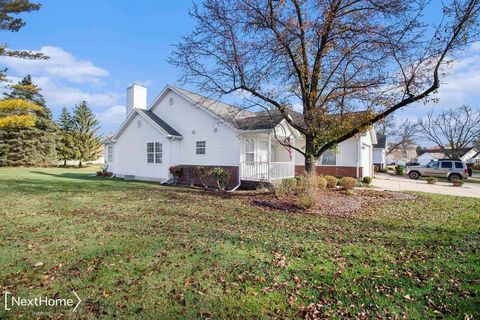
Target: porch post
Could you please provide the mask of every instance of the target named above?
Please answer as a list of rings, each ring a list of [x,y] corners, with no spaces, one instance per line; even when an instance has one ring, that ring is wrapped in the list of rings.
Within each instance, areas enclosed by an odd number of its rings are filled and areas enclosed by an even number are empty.
[[[271,132],[269,132],[268,137],[268,153],[267,151],[268,159],[268,180],[270,183],[271,179],[271,165],[272,167],[271,161],[272,157],[271,156],[271,145],[272,147],[271,140]]]

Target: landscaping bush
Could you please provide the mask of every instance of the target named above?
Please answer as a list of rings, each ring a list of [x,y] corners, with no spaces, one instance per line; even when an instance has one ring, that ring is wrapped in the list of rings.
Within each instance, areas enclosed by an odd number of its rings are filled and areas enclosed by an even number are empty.
[[[373,179],[371,179],[373,178],[369,176],[365,176],[365,178],[364,176],[362,182],[368,185],[370,185],[371,184]]]
[[[395,171],[396,175],[404,175],[405,173],[405,168],[402,166],[398,165],[395,167]]]
[[[321,176],[317,178],[317,185],[319,189],[325,189],[327,186],[327,179],[326,181],[325,177]]]
[[[427,177],[426,180],[428,184],[434,184],[439,180],[435,177]]]
[[[98,176],[106,177],[110,177],[113,176],[113,173],[108,171],[108,164],[103,164],[101,168],[101,171],[97,171],[96,174]]]
[[[212,174],[212,169],[208,167],[206,167],[198,166],[200,167],[196,167],[198,174],[198,178],[200,182],[205,189],[208,189],[209,184],[208,181]]]
[[[352,191],[353,191],[357,184],[357,180],[355,178],[349,177],[344,177],[342,180],[342,185],[345,190],[350,193]]]
[[[337,185],[337,178],[336,178],[332,176],[328,176],[328,175],[324,177],[326,179],[327,183],[327,188],[329,188],[331,189],[336,187]]]
[[[231,176],[231,172],[222,168],[217,167],[212,170],[212,174],[217,182],[218,188],[223,191],[226,189],[229,183]]]
[[[299,207],[305,209],[309,209],[315,207],[317,201],[318,185],[317,176],[313,175],[303,175],[297,182],[295,190],[295,196],[294,203]]]
[[[171,166],[169,169],[169,171],[173,177],[174,183],[177,183],[179,178],[180,178],[183,172],[183,167],[179,165],[175,165],[177,166]]]
[[[296,196],[295,201],[295,205],[303,209],[310,209],[315,207],[317,202],[317,199],[316,194],[312,193],[303,193]]]
[[[462,180],[454,180],[453,182],[452,180],[452,185],[456,187],[462,187],[464,183],[464,181]]]

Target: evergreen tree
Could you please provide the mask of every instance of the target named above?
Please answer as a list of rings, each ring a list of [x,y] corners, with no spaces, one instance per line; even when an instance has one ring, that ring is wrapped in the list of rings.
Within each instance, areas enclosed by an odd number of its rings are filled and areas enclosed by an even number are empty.
[[[0,128],[23,127],[31,127],[36,125],[35,112],[41,109],[28,99],[5,99],[0,101]],[[40,9],[41,5],[36,3],[32,3],[28,0],[0,0],[0,30],[15,32],[19,31],[27,23],[18,15],[27,12],[36,11]],[[0,45],[0,56],[15,57],[25,59],[48,59],[42,53],[38,53],[22,50],[11,50],[5,42]],[[0,82],[6,81],[6,68],[0,71]],[[4,154],[6,150],[0,150],[0,153]]]
[[[33,83],[30,76],[27,76],[17,84],[10,86],[10,91],[3,94],[5,98],[2,102],[4,106],[13,101],[20,101],[37,107],[26,111],[28,115],[33,113],[33,122],[31,126],[15,125],[0,126],[0,166],[27,166],[40,165],[44,166],[52,164],[56,161],[56,137],[57,129],[56,125],[52,120],[51,112],[45,104],[45,100],[40,93],[40,89]]]
[[[64,107],[61,113],[57,123],[58,124],[60,137],[57,146],[57,151],[59,159],[64,161],[63,165],[66,166],[67,161],[73,159],[75,155],[73,146],[73,136],[74,122],[73,118],[66,108]]]
[[[79,105],[75,106],[73,113],[74,126],[73,133],[74,158],[79,161],[79,167],[82,167],[84,161],[89,161],[94,160],[97,158],[99,151],[101,137],[96,134],[99,129],[99,122],[91,110],[88,106],[86,101],[82,101]]]

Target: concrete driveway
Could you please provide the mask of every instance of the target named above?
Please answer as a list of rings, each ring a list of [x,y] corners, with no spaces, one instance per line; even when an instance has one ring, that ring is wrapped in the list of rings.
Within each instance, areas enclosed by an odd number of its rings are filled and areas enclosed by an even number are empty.
[[[480,198],[480,183],[464,183],[463,187],[454,187],[448,182],[439,181],[433,185],[427,184],[426,180],[415,180],[411,179],[406,176],[397,176],[381,173],[377,173],[372,183],[373,186],[386,190],[397,191],[416,191],[433,193],[449,195]]]

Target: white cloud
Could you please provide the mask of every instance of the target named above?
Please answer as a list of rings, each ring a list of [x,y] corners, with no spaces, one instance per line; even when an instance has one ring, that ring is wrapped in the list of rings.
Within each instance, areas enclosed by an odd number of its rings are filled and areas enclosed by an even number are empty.
[[[97,114],[98,119],[101,121],[102,125],[109,124],[118,124],[122,123],[125,118],[126,109],[125,106],[121,105],[116,105],[109,108],[102,112],[98,113]]]
[[[437,94],[431,97],[438,98],[438,103],[429,102],[425,105],[421,104],[413,106],[410,110],[416,113],[420,111],[430,111],[432,108],[437,109],[443,109],[461,106],[466,103],[475,107],[479,106],[480,94],[479,86],[480,80],[480,42],[476,42],[457,60],[453,62],[451,66],[447,70],[447,75],[441,81],[440,87]]]
[[[110,106],[118,102],[123,95],[115,92],[110,92],[94,93],[80,90],[80,89],[68,86],[60,85],[55,82],[49,77],[44,76],[42,77],[32,77],[33,82],[41,88],[41,92],[47,101],[49,106],[54,107],[67,106],[71,106],[85,100],[90,104],[94,106],[103,107]]]
[[[75,56],[59,47],[49,46],[44,46],[39,50],[33,52],[39,52],[44,54],[50,58],[47,60],[32,60],[7,57],[0,57],[0,63],[20,74],[45,75],[75,83],[93,83],[97,84],[101,82],[101,79],[109,75],[109,71],[96,66],[91,61],[78,60]]]

